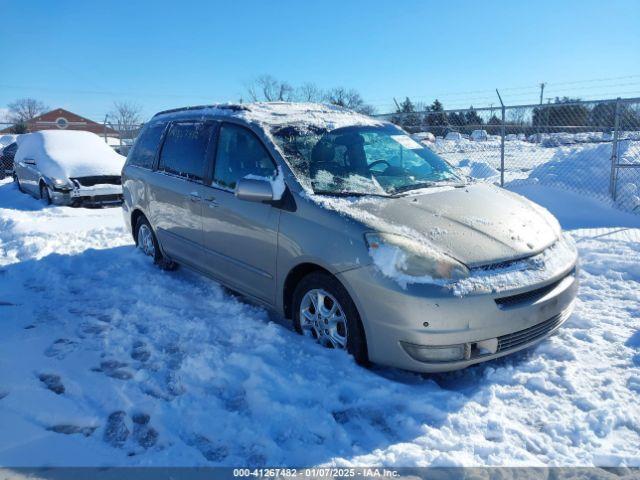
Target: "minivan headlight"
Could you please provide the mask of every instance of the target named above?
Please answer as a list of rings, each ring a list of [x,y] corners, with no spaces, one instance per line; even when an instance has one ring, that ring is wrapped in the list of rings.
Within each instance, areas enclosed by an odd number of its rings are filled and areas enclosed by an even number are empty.
[[[454,281],[469,277],[469,269],[460,262],[436,249],[431,245],[419,242],[402,235],[386,233],[366,233],[365,237],[370,253],[376,264],[385,275],[392,276],[396,271],[411,277],[429,277],[437,280]]]

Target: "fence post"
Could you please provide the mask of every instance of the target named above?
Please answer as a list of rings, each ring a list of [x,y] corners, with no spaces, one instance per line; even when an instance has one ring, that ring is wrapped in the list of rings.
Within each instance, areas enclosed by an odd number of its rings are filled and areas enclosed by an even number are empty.
[[[506,106],[502,105],[501,134],[501,178],[500,182],[501,187],[504,187],[504,182],[505,160],[505,136],[506,132],[505,119],[505,107]]]
[[[505,107],[498,89],[495,89],[501,104],[501,155],[500,170],[501,174],[500,181],[500,186],[504,188],[504,176],[505,164],[504,160],[505,156],[505,111]]]
[[[618,96],[616,100],[615,112],[614,129],[612,144],[611,162],[610,185],[610,193],[614,202],[616,201],[617,180],[618,146],[619,130],[620,126],[619,122],[620,112],[620,104],[621,100]]]

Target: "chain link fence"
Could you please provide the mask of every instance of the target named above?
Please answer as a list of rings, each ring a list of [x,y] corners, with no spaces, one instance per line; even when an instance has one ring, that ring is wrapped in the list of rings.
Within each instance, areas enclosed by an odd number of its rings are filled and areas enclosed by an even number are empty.
[[[106,142],[120,154],[126,156],[133,145],[144,124],[130,124],[124,125],[106,121],[103,123],[104,129],[102,136]],[[113,131],[117,132],[116,135],[108,133]]]
[[[561,99],[545,104],[383,114],[377,116],[402,126],[418,140],[439,154],[470,177],[508,187],[536,185],[548,188],[550,196],[556,190],[570,191],[614,204],[620,209],[640,213],[640,98],[593,101],[575,101]]]

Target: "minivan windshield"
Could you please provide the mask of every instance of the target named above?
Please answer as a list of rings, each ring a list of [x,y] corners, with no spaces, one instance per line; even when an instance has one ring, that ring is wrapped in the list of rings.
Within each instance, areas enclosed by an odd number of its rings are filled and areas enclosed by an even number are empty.
[[[456,172],[453,167],[436,154],[411,138],[406,132],[392,125],[375,126],[350,126],[329,131],[291,126],[281,127],[271,133],[284,153],[294,172],[302,183],[312,188],[314,192],[319,194],[394,195],[416,189],[446,185],[461,185],[465,183],[464,177]]]

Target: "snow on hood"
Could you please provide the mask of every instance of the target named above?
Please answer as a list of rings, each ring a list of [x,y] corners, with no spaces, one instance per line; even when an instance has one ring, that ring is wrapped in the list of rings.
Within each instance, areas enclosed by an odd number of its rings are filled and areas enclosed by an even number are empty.
[[[21,136],[15,159],[17,163],[27,158],[31,158],[35,160],[39,171],[45,176],[56,179],[66,179],[76,177],[104,175],[120,175],[126,159],[114,151],[98,136],[92,133],[84,131],[73,131],[45,130]]]
[[[318,195],[308,195],[312,200],[326,208],[340,212],[379,232],[403,235],[426,245],[438,252],[444,253],[471,267],[493,264],[534,255],[544,250],[558,240],[561,230],[557,220],[545,209],[518,195],[488,184],[479,183],[459,188],[440,188],[424,190],[415,195],[392,198],[340,198]]]

